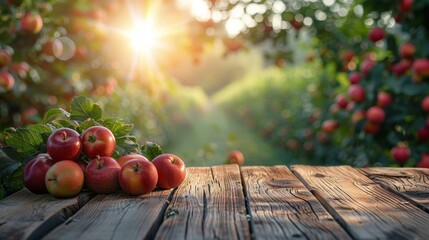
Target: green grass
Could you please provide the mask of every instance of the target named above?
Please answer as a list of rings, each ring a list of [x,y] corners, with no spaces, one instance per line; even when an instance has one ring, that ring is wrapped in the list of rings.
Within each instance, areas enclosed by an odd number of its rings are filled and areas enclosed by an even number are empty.
[[[214,106],[195,121],[190,129],[183,130],[181,134],[175,137],[176,140],[173,145],[164,147],[164,152],[173,152],[182,158],[185,162],[187,166],[211,166],[225,163],[227,155],[230,150],[236,149],[241,150],[245,157],[245,165],[276,165],[283,164],[290,165],[291,159],[286,152],[281,149],[275,147],[259,137],[259,135],[228,116],[219,108]]]

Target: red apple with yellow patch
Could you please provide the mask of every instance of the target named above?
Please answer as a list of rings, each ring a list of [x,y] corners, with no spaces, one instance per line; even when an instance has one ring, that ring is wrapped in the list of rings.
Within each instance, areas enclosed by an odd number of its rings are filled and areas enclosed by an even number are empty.
[[[75,161],[68,160],[64,160],[55,163],[47,172],[45,177],[45,181],[46,187],[49,193],[53,196],[59,198],[68,198],[73,197],[79,194],[83,186],[84,182],[84,174],[81,168]]]
[[[158,182],[159,178],[157,169],[153,163],[149,161],[140,159],[132,159],[124,164],[118,176],[120,188],[130,195],[140,195],[149,193],[154,190]]]

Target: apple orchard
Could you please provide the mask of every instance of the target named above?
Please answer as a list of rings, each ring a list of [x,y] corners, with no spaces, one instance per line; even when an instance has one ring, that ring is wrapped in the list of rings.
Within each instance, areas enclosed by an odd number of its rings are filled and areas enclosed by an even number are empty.
[[[429,19],[425,15],[429,10],[429,0],[395,0],[315,0],[267,1],[187,0],[135,1],[128,0],[84,1],[47,0],[43,1],[4,0],[0,2],[1,15],[0,36],[0,141],[2,148],[0,160],[1,196],[15,191],[23,186],[22,178],[25,165],[38,154],[47,152],[48,137],[56,130],[64,127],[75,130],[79,135],[92,126],[101,125],[111,130],[118,144],[111,155],[116,159],[131,153],[145,154],[144,142],[154,142],[167,147],[181,140],[181,129],[188,129],[199,116],[209,111],[210,97],[199,88],[186,86],[171,74],[172,70],[186,63],[200,64],[206,53],[216,48],[220,48],[225,59],[256,49],[264,58],[264,66],[269,69],[261,72],[261,80],[256,77],[245,87],[230,87],[217,106],[229,116],[260,136],[260,140],[284,151],[289,158],[283,164],[300,163],[327,165],[348,164],[359,167],[368,166],[396,166],[429,167]],[[267,159],[263,164],[271,165]]]

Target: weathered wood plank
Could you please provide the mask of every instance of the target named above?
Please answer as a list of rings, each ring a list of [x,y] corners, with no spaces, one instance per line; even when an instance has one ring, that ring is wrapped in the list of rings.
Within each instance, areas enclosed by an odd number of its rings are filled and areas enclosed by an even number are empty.
[[[247,221],[244,197],[239,169],[237,165],[224,165],[224,166],[188,168],[188,179],[178,188],[168,208],[163,222],[155,239],[250,239],[250,233],[249,225]]]
[[[323,207],[320,203],[311,193],[291,172],[286,166],[264,167],[255,166],[257,167],[243,167],[242,172],[245,188],[245,192],[248,198],[250,209],[252,232],[253,239],[296,239],[300,238],[313,239],[351,239],[347,233]]]
[[[98,239],[102,240],[109,239],[118,239],[122,240],[129,239],[137,239],[152,238],[158,226],[167,205],[169,196],[172,190],[164,190],[155,192],[137,197],[132,197],[126,194],[118,193],[107,195],[98,195],[86,204],[83,208],[61,225],[48,234],[42,239],[51,239],[55,240],[60,239],[83,240],[87,239],[92,240]]]
[[[385,187],[390,190],[396,192],[426,211],[429,212],[429,169],[421,168],[389,168],[385,167],[383,168],[367,168],[359,169],[371,179]]]
[[[326,167],[298,166],[292,166],[292,170],[296,173],[328,210],[353,237],[359,239],[429,239],[429,215],[406,200],[382,187],[368,178],[357,170],[348,166]]]
[[[90,194],[82,194],[77,197],[68,199],[58,199],[53,197],[48,194],[34,194],[26,189],[22,189],[16,193],[0,201],[0,239],[39,239],[48,232],[65,221],[82,207],[87,202],[88,202],[91,196]]]

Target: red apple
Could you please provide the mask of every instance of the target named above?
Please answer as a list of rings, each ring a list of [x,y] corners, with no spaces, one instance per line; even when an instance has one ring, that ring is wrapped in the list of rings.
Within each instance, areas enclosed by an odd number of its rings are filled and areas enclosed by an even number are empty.
[[[142,155],[138,154],[127,154],[129,155],[125,155],[118,158],[117,161],[122,168],[124,166],[126,162],[131,161],[129,160],[139,159],[147,161],[150,161],[147,158]]]
[[[381,107],[377,106],[373,106],[368,109],[366,113],[366,117],[369,121],[380,124],[385,121],[385,113],[383,109]]]
[[[411,43],[406,43],[402,45],[399,50],[400,56],[403,58],[413,58],[414,54],[415,54],[416,50],[415,46]]]
[[[419,129],[418,128],[417,133],[418,139],[421,141],[425,141],[429,140],[429,129],[427,127],[423,127]]]
[[[94,158],[97,156],[106,156],[110,157],[114,152],[116,145],[116,141],[114,136],[112,132],[108,128],[101,126],[93,126],[84,131],[82,135],[83,152],[90,158]]]
[[[427,153],[423,153],[422,155],[421,153],[421,158],[419,162],[417,163],[417,167],[424,168],[429,168],[429,154]]]
[[[0,49],[0,68],[1,68],[5,66],[10,63],[11,59],[10,55],[9,54],[9,53],[4,50]]]
[[[391,105],[392,103],[392,98],[390,94],[386,92],[382,91],[377,93],[377,105],[381,107],[386,107]]]
[[[413,68],[414,72],[415,75],[421,78],[429,77],[429,59],[416,59],[413,64]]]
[[[406,146],[403,146],[399,145],[394,147],[391,149],[391,155],[393,159],[393,160],[402,165],[410,158],[411,153],[410,149]]]
[[[22,30],[27,33],[36,34],[40,32],[43,26],[43,21],[40,15],[35,14],[35,13],[28,12],[21,18],[20,23],[20,25]]]
[[[383,39],[385,35],[385,33],[384,29],[377,27],[373,29],[372,29],[369,34],[369,39],[373,42],[377,42]]]
[[[380,124],[374,122],[368,121],[366,121],[364,127],[364,131],[369,134],[377,134],[379,132],[380,128]]]
[[[322,124],[322,130],[327,133],[333,133],[339,126],[339,125],[338,121],[331,119],[327,120],[325,120]]]
[[[409,59],[403,59],[398,63],[393,65],[392,71],[394,72],[396,76],[401,76],[405,74],[412,66],[413,65],[413,61]]]
[[[124,164],[120,171],[118,176],[120,187],[127,193],[131,195],[140,195],[149,193],[154,190],[157,184],[158,180],[158,173],[157,169],[153,163],[149,161],[140,159],[132,159]]]
[[[154,158],[152,161],[156,168],[158,173],[158,180],[157,187],[166,189],[178,187],[186,178],[186,170],[184,162],[177,156],[172,154],[162,154]]]
[[[108,194],[116,192],[119,188],[118,175],[121,169],[121,168],[117,161],[110,157],[105,156],[103,157],[98,156],[90,161],[86,169],[85,181],[89,189],[97,193]]]
[[[56,162],[47,172],[45,177],[45,181],[46,187],[49,193],[53,196],[59,198],[66,198],[73,197],[79,194],[83,186],[84,180],[84,174],[80,166],[76,162],[69,160],[63,160],[65,161]]]
[[[11,74],[6,71],[0,71],[0,89],[4,89],[4,91],[8,91],[12,89],[13,87],[15,82],[13,76]]]
[[[241,151],[237,150],[233,150],[229,152],[227,158],[227,162],[230,164],[236,164],[240,165],[240,166],[244,164],[244,156]]]
[[[358,84],[362,79],[362,75],[360,73],[356,72],[352,72],[349,76],[350,85],[351,84]]]
[[[372,69],[375,65],[375,62],[372,60],[367,59],[363,61],[360,67],[361,71],[366,75],[368,75]]]
[[[51,166],[55,163],[52,159],[48,154],[40,154],[27,163],[24,168],[24,184],[27,189],[34,193],[38,194],[47,193],[48,191],[45,184],[45,177],[46,173]]]
[[[429,96],[426,96],[426,98],[425,96],[421,102],[421,106],[422,108],[425,112],[429,112]]]
[[[61,128],[54,131],[49,137],[47,141],[47,151],[54,161],[69,160],[75,161],[80,155],[82,151],[82,145],[79,133],[72,129],[68,128]]]
[[[412,8],[412,7],[414,0],[401,0],[399,7],[400,12],[405,13],[409,12]]]
[[[351,85],[348,90],[348,94],[349,96],[354,102],[359,103],[365,101],[366,97],[366,93],[364,88],[362,86],[358,85]]]
[[[340,94],[341,95],[337,95],[336,100],[337,106],[342,109],[343,109],[347,108],[348,102],[347,98],[344,95]]]

